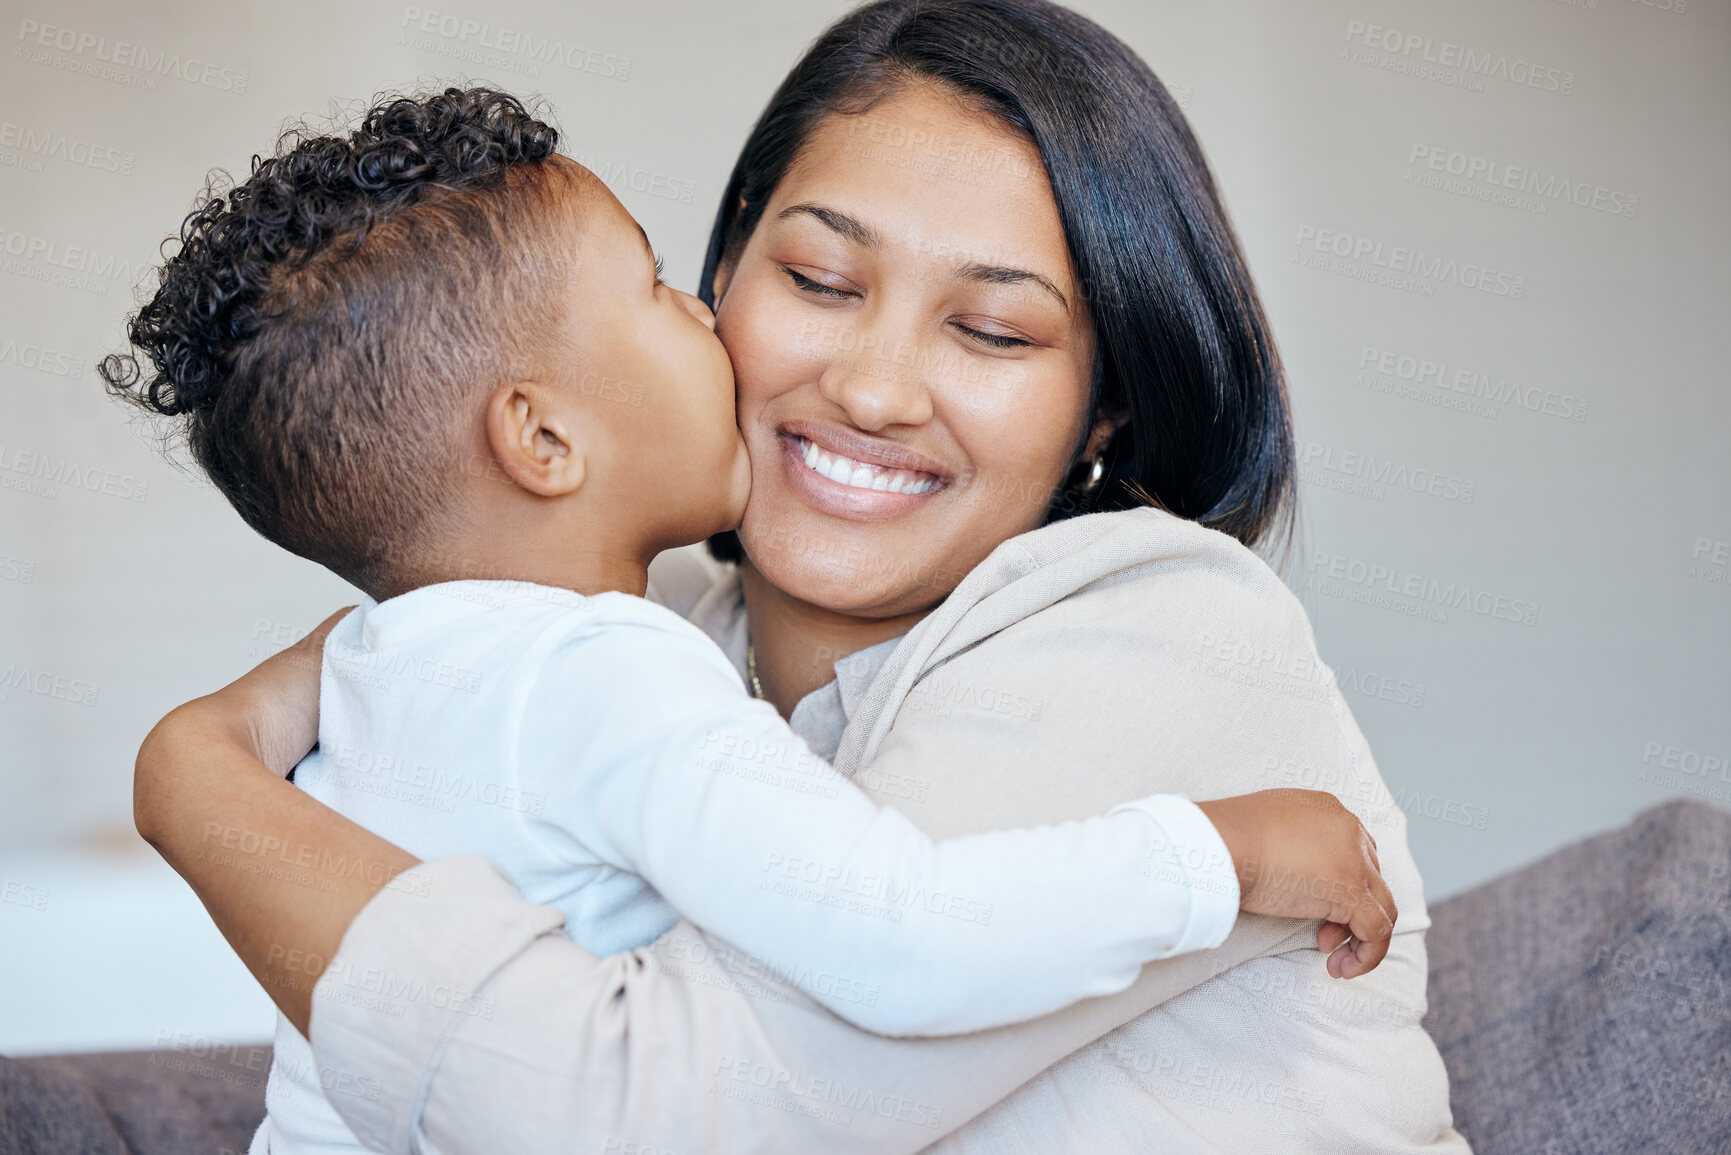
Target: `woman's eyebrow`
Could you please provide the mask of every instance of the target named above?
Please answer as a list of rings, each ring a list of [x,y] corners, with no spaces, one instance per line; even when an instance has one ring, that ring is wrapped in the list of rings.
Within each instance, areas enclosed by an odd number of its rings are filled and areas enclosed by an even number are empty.
[[[786,220],[799,215],[809,215],[843,237],[868,249],[876,250],[880,243],[879,234],[859,220],[837,210],[811,202],[803,202],[783,209],[776,219]],[[1014,267],[970,262],[956,266],[956,274],[964,279],[1006,285],[1030,283],[1038,285],[1054,296],[1067,313],[1071,309],[1067,298],[1051,279],[1037,272]]]
[[[803,202],[788,207],[778,214],[778,220],[786,220],[800,214],[809,215],[847,239],[868,249],[876,249],[879,245],[879,237],[876,232],[855,218],[831,208],[810,202]]]
[[[957,274],[965,279],[1007,285],[1030,283],[1037,284],[1054,296],[1065,311],[1069,312],[1070,306],[1066,297],[1048,277],[1033,271],[1014,267],[969,263],[957,267]]]

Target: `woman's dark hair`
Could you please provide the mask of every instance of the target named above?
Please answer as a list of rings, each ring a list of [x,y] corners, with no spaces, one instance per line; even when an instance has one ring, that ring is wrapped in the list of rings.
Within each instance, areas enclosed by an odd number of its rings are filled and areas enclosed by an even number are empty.
[[[723,195],[709,243],[699,294],[712,306],[715,275],[739,257],[776,189],[819,124],[831,114],[859,114],[910,80],[940,83],[1030,138],[1042,157],[1097,338],[1089,429],[1101,412],[1128,418],[1105,450],[1106,480],[1089,496],[1078,469],[1053,497],[1048,519],[1151,503],[1257,546],[1289,537],[1295,500],[1293,443],[1283,376],[1269,327],[1200,147],[1164,85],[1127,45],[1088,19],[1045,0],[879,0],[842,17],[815,42],[780,86],[750,134]],[[744,558],[736,533],[711,538],[710,551],[724,561]]]

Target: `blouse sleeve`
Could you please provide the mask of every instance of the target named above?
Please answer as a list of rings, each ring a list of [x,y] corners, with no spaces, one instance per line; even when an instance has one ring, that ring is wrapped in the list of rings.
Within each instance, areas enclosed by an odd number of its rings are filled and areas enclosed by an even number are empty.
[[[1050,1065],[1133,1016],[1315,927],[1245,915],[1224,947],[1151,964],[1128,990],[1013,1026],[945,1039],[892,1039],[850,1025],[719,940],[683,921],[651,947],[598,960],[559,933],[559,912],[529,903],[484,859],[456,856],[428,862],[398,878],[357,916],[315,992],[311,1037],[322,1070],[366,1072],[367,1080],[332,1078],[329,1086],[366,1086],[367,1096],[332,1093],[332,1103],[361,1140],[377,1151],[488,1155],[553,1151],[762,1153],[819,1150],[841,1155],[919,1151],[959,1126]]]

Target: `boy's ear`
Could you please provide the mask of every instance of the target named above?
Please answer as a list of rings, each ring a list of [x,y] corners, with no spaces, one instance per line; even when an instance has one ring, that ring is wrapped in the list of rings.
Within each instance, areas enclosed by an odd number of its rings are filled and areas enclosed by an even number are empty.
[[[571,413],[554,407],[555,396],[526,381],[500,386],[491,397],[487,408],[487,438],[494,458],[517,486],[541,497],[562,497],[579,489],[586,478],[586,455],[571,425]]]

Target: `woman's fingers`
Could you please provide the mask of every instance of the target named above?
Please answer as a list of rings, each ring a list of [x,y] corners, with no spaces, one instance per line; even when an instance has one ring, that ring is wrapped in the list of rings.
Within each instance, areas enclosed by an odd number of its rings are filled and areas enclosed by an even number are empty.
[[[322,650],[323,642],[331,630],[337,623],[358,607],[350,605],[342,608],[330,615],[309,633],[306,640]]]
[[[328,617],[306,635],[288,647],[283,652],[268,659],[261,666],[288,654],[301,665],[310,661],[316,671],[322,664],[322,651],[328,634],[340,620],[354,610],[356,606],[349,606],[341,609]]]
[[[319,693],[323,646],[331,629],[355,607],[348,607],[333,614],[300,640],[268,658],[232,684],[202,700],[203,706],[245,735],[252,754],[279,776],[286,775],[317,742]]]

